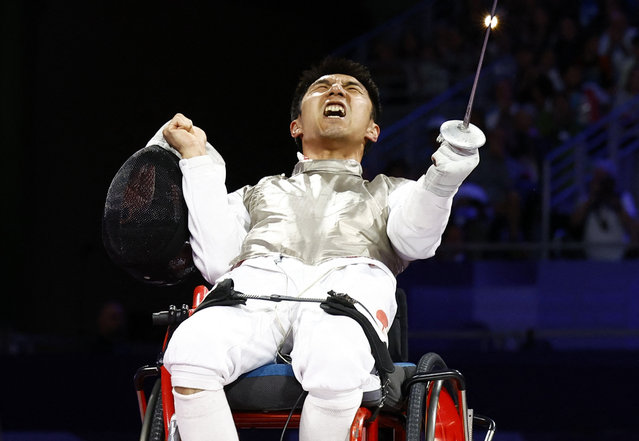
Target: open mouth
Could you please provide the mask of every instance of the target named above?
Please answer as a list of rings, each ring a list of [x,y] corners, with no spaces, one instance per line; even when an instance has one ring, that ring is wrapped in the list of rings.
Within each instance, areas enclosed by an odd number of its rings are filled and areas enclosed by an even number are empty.
[[[346,112],[345,107],[341,104],[332,103],[327,105],[324,110],[324,116],[325,116],[329,118],[341,118],[345,116]]]

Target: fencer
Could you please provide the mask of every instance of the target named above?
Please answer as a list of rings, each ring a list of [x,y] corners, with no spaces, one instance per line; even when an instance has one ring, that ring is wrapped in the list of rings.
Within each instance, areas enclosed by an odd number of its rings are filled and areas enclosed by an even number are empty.
[[[265,177],[257,183],[229,193],[225,186],[225,162],[207,140],[205,132],[179,112],[148,142],[179,151],[184,195],[188,206],[190,239],[197,268],[212,285],[231,277],[237,290],[249,294],[279,294],[297,297],[325,297],[329,290],[346,293],[361,302],[382,340],[387,341],[386,334],[395,314],[396,277],[411,261],[431,257],[439,245],[457,189],[479,162],[478,149],[460,149],[442,140],[426,171],[417,181],[380,175],[369,181],[362,178],[361,162],[366,146],[377,141],[381,129],[376,122],[380,111],[378,90],[366,67],[349,60],[327,58],[302,74],[292,101],[290,134],[302,148],[292,174]],[[242,374],[281,357],[291,362],[296,378],[308,393],[303,407],[299,435],[301,440],[345,440],[365,389],[375,387],[374,362],[367,339],[358,323],[348,317],[327,315],[317,303],[248,301],[243,305],[210,307],[194,314],[177,328],[164,355],[164,365],[171,374],[177,422],[183,441],[239,439],[223,389]]]

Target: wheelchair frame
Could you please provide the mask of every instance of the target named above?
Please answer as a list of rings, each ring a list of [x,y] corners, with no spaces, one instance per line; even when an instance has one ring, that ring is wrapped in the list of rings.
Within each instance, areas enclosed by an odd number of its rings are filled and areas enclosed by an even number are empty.
[[[394,440],[419,441],[472,441],[473,426],[478,426],[486,430],[485,441],[491,441],[496,430],[495,422],[488,417],[476,415],[467,406],[465,381],[460,371],[449,369],[438,369],[431,372],[420,372],[419,365],[417,372],[402,383],[402,395],[408,399],[401,411],[394,412],[380,411],[363,406],[358,409],[350,430],[350,441],[380,441],[380,429],[392,430]],[[168,326],[160,355],[155,365],[146,365],[138,369],[134,377],[134,382],[142,424],[140,441],[180,441],[174,414],[174,408],[170,373],[163,367],[161,357],[176,326],[190,316],[208,293],[207,287],[201,285],[194,288],[192,308],[184,304],[180,309],[172,305],[169,310],[152,314],[154,324]],[[297,410],[256,412],[231,410],[237,429],[279,429],[299,427],[301,411]],[[145,384],[148,378],[160,376],[147,399]],[[422,356],[440,359],[437,354],[431,353]]]

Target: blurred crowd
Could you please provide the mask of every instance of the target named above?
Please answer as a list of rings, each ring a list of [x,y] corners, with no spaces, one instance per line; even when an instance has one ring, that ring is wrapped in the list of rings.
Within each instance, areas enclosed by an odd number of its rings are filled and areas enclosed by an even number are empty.
[[[481,162],[456,197],[454,211],[439,254],[440,258],[459,260],[470,257],[537,257],[539,249],[494,246],[499,244],[532,244],[541,242],[541,166],[547,153],[600,119],[612,109],[639,95],[639,0],[522,0],[505,3],[496,10],[501,24],[491,33],[486,58],[492,60],[494,74],[481,80],[482,94],[476,99],[471,121],[483,129],[487,137],[487,144],[481,151]],[[367,62],[379,83],[384,102],[389,106],[410,106],[433,98],[474,73],[483,41],[481,23],[486,12],[486,1],[469,0],[462,2],[431,2],[428,11],[429,27],[423,27],[423,16],[412,25],[407,19],[394,39],[380,36],[370,44]],[[637,188],[620,189],[615,167],[602,159],[589,163],[590,194],[573,202],[572,212],[553,219],[552,237],[567,243],[585,245],[554,254],[558,256],[611,260],[636,257],[639,243],[639,219],[635,205]],[[413,177],[409,166],[394,162],[392,173]],[[493,246],[474,251],[467,244],[487,243]]]

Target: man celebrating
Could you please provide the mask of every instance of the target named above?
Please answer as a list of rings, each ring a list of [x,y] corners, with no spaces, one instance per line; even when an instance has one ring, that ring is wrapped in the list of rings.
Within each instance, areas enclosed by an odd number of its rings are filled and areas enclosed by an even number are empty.
[[[302,150],[291,176],[271,176],[229,194],[225,187],[225,162],[207,142],[205,133],[179,113],[148,143],[174,147],[180,154],[184,196],[188,205],[191,240],[195,264],[212,285],[231,278],[237,290],[249,294],[278,294],[302,298],[324,298],[330,290],[347,294],[357,300],[383,342],[395,314],[396,277],[411,260],[433,257],[448,219],[454,193],[480,160],[476,150],[460,150],[444,141],[433,156],[433,163],[418,181],[379,175],[370,182],[362,178],[361,160],[367,146],[377,140],[381,129],[375,122],[380,110],[378,91],[366,67],[348,60],[328,58],[301,75],[291,107],[290,133]],[[282,357],[289,361],[297,378],[308,395],[303,406],[300,428],[300,440],[345,440],[364,391],[377,379],[372,374],[374,361],[366,335],[358,323],[349,317],[329,315],[313,302],[269,302],[249,299],[244,305],[210,307],[197,312],[177,328],[164,354],[164,365],[171,374],[179,432],[184,441],[239,439],[223,389],[244,373]]]

